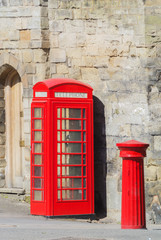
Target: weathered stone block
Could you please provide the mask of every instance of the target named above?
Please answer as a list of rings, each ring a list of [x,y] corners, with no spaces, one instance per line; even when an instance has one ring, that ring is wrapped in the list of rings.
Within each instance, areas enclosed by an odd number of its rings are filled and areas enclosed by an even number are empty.
[[[46,57],[47,59],[46,53],[41,49],[38,49],[34,50],[34,60],[33,58],[34,62],[36,62],[41,63],[46,62]]]
[[[156,181],[157,179],[157,167],[155,166],[148,166],[150,167],[145,167],[145,177],[146,181]]]
[[[20,33],[20,41],[30,41],[31,39],[31,34],[30,30],[21,30]]]
[[[33,52],[29,49],[27,50],[23,50],[22,53],[23,58],[23,62],[28,63],[32,62],[33,58]]]
[[[158,167],[157,170],[157,179],[160,180],[161,180],[161,167]]]
[[[59,46],[60,48],[71,47],[76,47],[76,34],[74,33],[69,34],[67,33],[63,33],[59,34]]]
[[[154,136],[154,150],[157,151],[161,151],[161,136]]]
[[[58,9],[55,14],[56,18],[57,19],[62,20],[69,19],[73,19],[73,13],[71,9]]]
[[[4,133],[5,131],[5,124],[4,123],[0,123],[0,133]]]
[[[13,6],[22,6],[23,4],[23,0],[10,0],[10,5]]]
[[[28,64],[26,68],[26,72],[30,74],[32,74],[36,73],[36,69],[34,65],[32,64]]]
[[[64,21],[51,21],[50,23],[50,27],[51,31],[55,32],[53,33],[58,32],[63,32],[64,30]]]
[[[58,64],[57,67],[57,74],[67,74],[69,72],[68,67],[64,64]]]
[[[60,62],[65,62],[66,60],[66,54],[65,50],[61,49],[55,49],[57,48],[53,49],[50,51],[50,58],[51,62],[59,63]]]
[[[0,145],[4,145],[5,144],[5,140],[6,140],[5,136],[0,134]]]
[[[5,158],[5,147],[1,146],[0,147],[0,158]],[[2,163],[2,161],[0,161],[0,166],[4,166]]]

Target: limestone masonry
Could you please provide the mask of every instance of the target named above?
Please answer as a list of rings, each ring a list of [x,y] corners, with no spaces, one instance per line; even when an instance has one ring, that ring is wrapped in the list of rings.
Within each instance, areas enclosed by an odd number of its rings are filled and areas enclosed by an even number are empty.
[[[155,0],[21,0],[0,0],[0,188],[24,188],[29,194],[30,183],[30,107],[32,96],[32,88],[35,83],[44,79],[61,77],[72,78],[90,84],[94,90],[94,133],[95,191],[95,208],[98,215],[103,215],[120,222],[121,206],[121,198],[122,160],[119,156],[119,152],[115,143],[133,139],[151,144],[147,151],[147,156],[144,160],[145,172],[145,187],[147,212],[151,212],[153,203],[160,205],[161,197],[161,0]]]

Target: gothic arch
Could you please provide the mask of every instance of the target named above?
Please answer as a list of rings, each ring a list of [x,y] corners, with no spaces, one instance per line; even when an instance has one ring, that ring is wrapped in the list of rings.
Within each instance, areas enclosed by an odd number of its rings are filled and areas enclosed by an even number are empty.
[[[0,102],[3,102],[3,106],[1,103],[0,112],[0,125],[4,126],[3,130],[0,130],[0,138],[4,138],[6,140],[0,142],[0,146],[3,150],[4,154],[0,156],[1,167],[0,170],[1,175],[0,180],[0,187],[14,188],[23,188],[23,151],[24,151],[21,145],[22,139],[24,139],[23,120],[23,106],[22,97],[23,87],[27,87],[27,81],[24,68],[22,64],[12,55],[6,54],[0,55],[0,92],[1,90],[0,98]]]
[[[2,72],[5,72],[7,66],[8,71],[12,68],[16,70],[19,75],[21,79],[21,81],[23,85],[23,87],[28,87],[28,83],[27,79],[26,70],[24,64],[17,59],[14,55],[7,53],[2,53],[0,56],[0,75],[4,73]]]

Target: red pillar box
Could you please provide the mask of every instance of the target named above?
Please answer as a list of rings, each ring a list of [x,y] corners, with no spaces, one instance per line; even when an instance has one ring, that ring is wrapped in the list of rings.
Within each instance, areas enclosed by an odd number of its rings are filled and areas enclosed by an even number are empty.
[[[146,228],[145,211],[145,204],[144,181],[144,171],[143,158],[146,157],[146,150],[149,144],[144,143],[133,140],[115,144],[120,150],[120,155],[123,159],[122,170],[122,205],[121,228],[124,229],[135,229]]]

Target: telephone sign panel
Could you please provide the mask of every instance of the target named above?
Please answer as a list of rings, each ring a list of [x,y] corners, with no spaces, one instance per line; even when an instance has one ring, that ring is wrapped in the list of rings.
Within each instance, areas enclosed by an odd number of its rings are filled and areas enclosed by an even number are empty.
[[[34,95],[31,108],[31,181],[31,214],[51,216],[72,215],[85,215],[94,213],[94,182],[93,178],[94,174],[93,163],[93,109],[92,88],[88,85],[82,83],[78,81],[70,79],[49,79],[35,84],[34,89]]]

